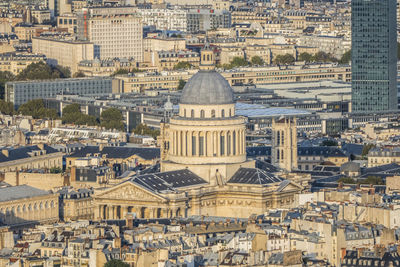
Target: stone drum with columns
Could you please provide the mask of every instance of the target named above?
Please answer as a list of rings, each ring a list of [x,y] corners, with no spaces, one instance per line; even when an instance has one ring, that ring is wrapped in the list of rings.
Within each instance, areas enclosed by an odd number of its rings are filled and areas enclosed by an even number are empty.
[[[200,71],[188,81],[183,90],[179,106],[179,113],[171,117],[166,116],[162,124],[158,141],[161,148],[161,172],[133,176],[126,181],[112,188],[99,192],[94,196],[95,212],[95,219],[123,219],[130,212],[141,218],[168,218],[179,216],[201,215],[235,217],[248,217],[253,214],[261,214],[272,208],[293,206],[296,193],[302,190],[301,186],[293,182],[283,179],[265,171],[255,168],[255,162],[246,158],[245,118],[236,115],[233,90],[228,83],[214,68],[214,53],[207,47],[201,51]]]

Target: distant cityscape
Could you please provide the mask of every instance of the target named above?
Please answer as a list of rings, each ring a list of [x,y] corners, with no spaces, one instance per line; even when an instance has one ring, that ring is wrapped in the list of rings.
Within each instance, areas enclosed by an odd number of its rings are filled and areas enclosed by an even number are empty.
[[[400,42],[400,1],[390,0],[253,0],[13,0],[0,1],[0,267],[197,267],[210,266],[323,267],[400,266]]]

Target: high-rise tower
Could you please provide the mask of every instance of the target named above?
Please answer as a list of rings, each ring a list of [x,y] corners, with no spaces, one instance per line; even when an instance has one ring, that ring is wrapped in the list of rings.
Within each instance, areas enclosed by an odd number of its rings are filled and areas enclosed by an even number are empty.
[[[364,112],[392,110],[397,109],[397,73],[396,69],[397,63],[397,48],[396,17],[396,0],[353,0],[352,2],[352,112]]]

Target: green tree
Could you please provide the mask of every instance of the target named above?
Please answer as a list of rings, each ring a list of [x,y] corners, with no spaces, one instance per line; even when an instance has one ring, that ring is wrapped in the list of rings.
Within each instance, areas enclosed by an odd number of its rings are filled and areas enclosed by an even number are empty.
[[[7,102],[3,100],[0,99],[0,113],[7,115],[13,115],[15,112],[13,103],[9,102]]]
[[[230,65],[231,68],[246,66],[250,65],[249,64],[249,62],[247,62],[244,58],[240,57],[234,57],[231,62]]]
[[[312,62],[313,56],[310,54],[306,52],[304,52],[300,54],[298,58],[299,61],[304,61],[308,63],[308,62]]]
[[[71,104],[63,108],[62,118],[62,122],[64,123],[68,123],[78,125],[86,125],[93,126],[98,125],[97,119],[93,116],[87,115],[82,113],[80,109],[80,105],[78,104]]]
[[[50,173],[62,173],[62,168],[58,167],[54,167],[50,168]]]
[[[187,82],[182,79],[180,79],[179,82],[177,89],[178,90],[182,90],[184,87],[186,83]]]
[[[349,177],[343,177],[338,180],[339,184],[340,182],[344,184],[356,184],[356,182],[353,178]]]
[[[18,113],[24,115],[28,116],[32,116],[35,119],[45,119],[43,118],[50,119],[57,119],[58,117],[57,111],[54,109],[49,109],[44,106],[44,103],[42,99],[34,99],[36,100],[31,100],[21,105],[18,110]]]
[[[70,72],[69,68],[64,67],[60,66],[53,67],[49,65],[48,65],[42,61],[36,63],[32,63],[29,65],[16,76],[16,80],[22,81],[25,80],[41,80],[46,79],[65,78],[69,78],[70,76]]]
[[[363,146],[362,155],[361,154],[362,158],[365,158],[368,154],[371,149],[375,147],[375,145],[373,144],[367,144]]]
[[[322,51],[318,51],[313,57],[313,61],[318,62],[337,62],[338,60],[330,54],[327,53]]]
[[[74,78],[78,78],[85,77],[85,74],[81,71],[77,71],[79,72],[75,72],[73,75]]]
[[[192,66],[193,65],[188,62],[179,62],[174,66],[174,70],[185,69],[190,69]]]
[[[81,112],[80,107],[80,105],[75,103],[73,104],[71,104],[64,107],[62,113],[64,114],[62,115],[73,113],[79,113]]]
[[[344,53],[339,61],[340,64],[348,64],[351,60],[351,50],[349,50]]]
[[[122,115],[121,111],[115,108],[110,108],[108,109],[103,111],[100,118],[101,126],[106,128],[107,129],[116,129],[124,132],[125,128]]]
[[[129,70],[127,69],[119,69],[115,71],[111,76],[121,75],[128,74],[129,72]]]
[[[295,62],[295,59],[293,55],[289,54],[284,54],[286,55],[277,55],[274,60],[275,64],[284,64],[286,65],[291,64]]]
[[[254,65],[264,65],[264,60],[259,56],[253,56],[251,59],[251,64]]]
[[[360,183],[365,184],[380,185],[384,185],[383,179],[381,177],[377,176],[368,176],[366,179],[361,181]]]
[[[118,259],[114,259],[112,260],[111,260],[104,264],[104,267],[129,267],[130,265]]]
[[[338,146],[338,143],[334,140],[324,140],[321,145],[322,146]]]
[[[397,50],[398,60],[400,60],[400,43],[397,43]]]
[[[4,99],[5,85],[5,83],[12,81],[15,79],[15,75],[12,73],[8,71],[0,71],[0,99]]]
[[[152,138],[157,138],[155,137],[159,136],[160,132],[159,130],[153,129],[149,127],[145,124],[140,124],[132,131],[136,134],[139,135],[148,135],[154,137]]]

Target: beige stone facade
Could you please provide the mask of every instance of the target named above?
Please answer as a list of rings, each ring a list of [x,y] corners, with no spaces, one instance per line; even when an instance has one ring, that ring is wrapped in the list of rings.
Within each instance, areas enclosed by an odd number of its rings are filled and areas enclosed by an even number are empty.
[[[40,148],[41,144],[38,144],[39,149],[31,152],[31,156],[26,158],[18,159],[2,162],[0,164],[0,172],[14,171],[23,169],[42,168],[62,167],[62,161],[63,153],[59,152],[47,154],[45,150]],[[5,149],[3,149],[2,152],[8,158],[9,152]]]
[[[35,223],[48,223],[58,221],[59,215],[58,198],[58,194],[51,194],[49,193],[44,195],[29,197],[18,199],[0,202],[0,220],[5,224],[12,226],[20,226]]]
[[[0,55],[0,71],[8,71],[14,74],[15,75],[17,75],[29,65],[33,63],[37,63],[41,61],[45,61],[46,59],[44,55],[26,54],[17,54],[11,53],[9,54],[4,54]]]
[[[184,88],[179,107],[179,113],[161,125],[160,137],[158,139],[161,149],[161,173],[134,177],[112,188],[94,194],[94,219],[124,219],[130,212],[141,218],[161,218],[184,217],[193,215],[220,216],[246,218],[253,214],[262,214],[272,208],[288,208],[295,205],[295,194],[302,190],[302,187],[291,181],[281,179],[255,168],[255,162],[246,158],[246,143],[245,118],[236,115],[232,89],[223,77],[213,70],[214,56],[210,50],[202,50],[200,72],[189,81]],[[174,188],[165,189],[166,185]],[[256,180],[250,179],[256,176]]]
[[[272,143],[271,160],[272,164],[289,172],[297,169],[297,135],[296,118],[283,118],[278,120],[272,119]]]
[[[282,69],[278,67],[253,67],[243,68],[220,73],[231,85],[252,84],[274,84],[294,82],[306,82],[328,80],[338,80],[347,82],[351,81],[351,68],[348,66],[336,66],[332,64],[319,64],[321,65],[292,66]],[[153,73],[136,73],[134,76],[122,75],[115,76],[120,82],[121,92],[127,93],[130,92],[141,92],[148,89],[157,88],[162,88],[172,90],[176,90],[181,79],[186,81],[198,71],[190,70],[188,71],[173,71],[166,73],[159,74]]]
[[[42,173],[24,172],[16,171],[14,172],[8,172],[4,173],[4,179],[3,181],[13,186],[22,185],[27,185],[44,190],[55,190],[65,186],[67,181],[62,173]]]
[[[70,41],[64,40],[50,39],[38,37],[34,37],[32,40],[32,50],[34,53],[38,53],[46,55],[49,63],[53,65],[59,65],[71,68],[70,69],[72,74],[78,71],[78,65],[80,61],[85,60],[94,60],[94,47],[93,43],[87,42]],[[61,54],[60,51],[64,51]]]

